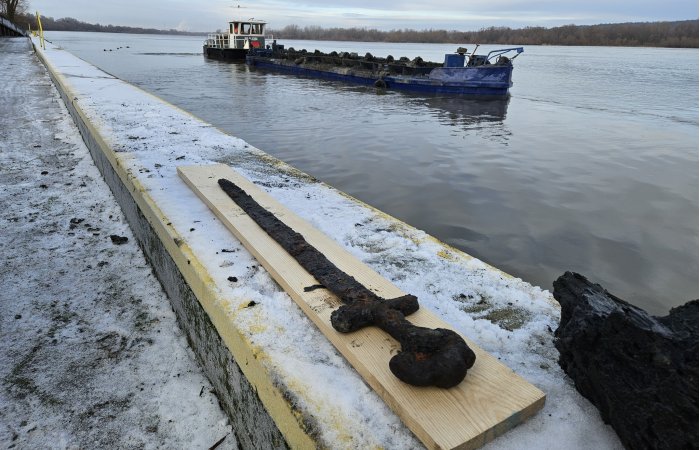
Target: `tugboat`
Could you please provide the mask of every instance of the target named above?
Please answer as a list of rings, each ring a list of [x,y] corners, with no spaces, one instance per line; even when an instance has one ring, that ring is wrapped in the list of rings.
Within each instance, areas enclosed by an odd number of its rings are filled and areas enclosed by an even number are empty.
[[[385,89],[395,89],[437,94],[498,97],[507,97],[512,84],[513,60],[523,52],[523,47],[516,47],[494,50],[486,54],[476,54],[477,46],[470,54],[466,48],[461,47],[453,54],[446,54],[443,63],[426,62],[419,57],[410,60],[404,57],[395,59],[390,55],[385,58],[375,57],[368,52],[363,58],[356,53],[336,52],[325,54],[317,50],[312,53],[305,50],[296,51],[292,48],[287,49],[273,41],[271,46],[262,46],[251,50],[245,58],[248,65],[304,76],[370,85]]]
[[[226,60],[244,60],[250,49],[265,49],[265,36],[264,34],[266,22],[252,18],[247,20],[234,20],[229,23],[227,32],[209,34],[203,46],[203,52],[206,57],[215,59]]]

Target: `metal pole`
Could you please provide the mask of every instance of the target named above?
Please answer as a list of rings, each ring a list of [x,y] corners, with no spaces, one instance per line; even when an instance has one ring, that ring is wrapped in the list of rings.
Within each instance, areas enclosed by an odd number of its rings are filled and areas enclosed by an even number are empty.
[[[39,31],[40,43],[41,47],[45,50],[45,45],[43,32],[43,28],[41,22],[40,15],[37,10],[36,14]]]

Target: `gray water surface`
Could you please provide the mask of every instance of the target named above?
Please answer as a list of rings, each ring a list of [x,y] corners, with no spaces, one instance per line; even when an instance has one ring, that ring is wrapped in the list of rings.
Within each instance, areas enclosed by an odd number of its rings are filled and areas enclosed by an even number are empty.
[[[50,32],[48,38],[98,67],[157,95],[306,172],[505,271],[547,289],[566,269],[580,272],[617,295],[658,315],[698,295],[698,49],[528,46],[515,62],[513,95],[505,101],[479,101],[391,92],[255,70],[243,64],[206,60],[201,54],[202,37]],[[400,44],[297,41],[283,43],[297,48],[367,52],[380,56],[421,56],[427,60],[441,61],[444,53],[454,51],[457,45]],[[485,52],[499,46],[483,46]]]

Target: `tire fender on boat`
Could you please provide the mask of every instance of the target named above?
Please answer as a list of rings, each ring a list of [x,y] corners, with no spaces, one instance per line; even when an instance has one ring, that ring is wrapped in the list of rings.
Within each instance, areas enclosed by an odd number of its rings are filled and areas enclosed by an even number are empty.
[[[387,88],[387,84],[383,79],[379,79],[375,81],[374,85],[375,87],[384,89]]]

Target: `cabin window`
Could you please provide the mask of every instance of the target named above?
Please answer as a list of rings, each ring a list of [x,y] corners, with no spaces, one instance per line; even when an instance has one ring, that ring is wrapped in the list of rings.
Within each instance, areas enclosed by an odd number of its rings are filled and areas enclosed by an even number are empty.
[[[239,23],[233,23],[232,26],[232,31],[234,34],[238,34],[239,28]]]
[[[247,23],[243,23],[242,26],[242,34],[250,34],[250,30],[251,24]]]

